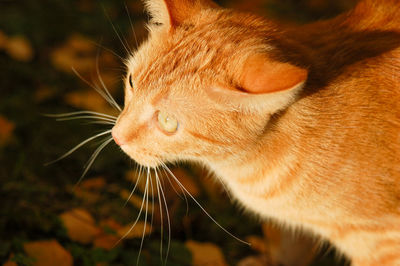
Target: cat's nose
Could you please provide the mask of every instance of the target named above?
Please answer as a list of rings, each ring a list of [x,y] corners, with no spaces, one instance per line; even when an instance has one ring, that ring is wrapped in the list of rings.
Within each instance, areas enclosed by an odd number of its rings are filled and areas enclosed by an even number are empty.
[[[115,127],[112,130],[112,136],[116,144],[120,146],[124,144],[124,142],[121,137],[116,130]]]

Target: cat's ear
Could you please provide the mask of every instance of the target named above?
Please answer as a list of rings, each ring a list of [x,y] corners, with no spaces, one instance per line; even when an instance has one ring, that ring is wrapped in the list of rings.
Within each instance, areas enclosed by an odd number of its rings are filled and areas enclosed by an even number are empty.
[[[221,103],[230,105],[236,108],[240,107],[244,107],[248,109],[256,108],[265,110],[271,113],[275,112],[288,106],[294,100],[305,83],[308,75],[308,70],[289,63],[276,61],[263,54],[257,54],[249,57],[245,60],[240,69],[236,69],[235,78],[237,82],[236,86],[217,85],[209,90],[210,96]]]
[[[243,91],[253,94],[261,94],[286,91],[298,87],[306,81],[307,75],[307,70],[299,67],[292,64],[275,61],[262,54],[256,54],[246,59],[242,67],[241,75],[239,79],[239,83]]]
[[[186,20],[202,10],[206,8],[216,7],[216,4],[210,0],[145,0],[146,8],[152,17],[153,21],[157,23],[162,24],[169,28],[173,28],[177,27],[182,24]]]

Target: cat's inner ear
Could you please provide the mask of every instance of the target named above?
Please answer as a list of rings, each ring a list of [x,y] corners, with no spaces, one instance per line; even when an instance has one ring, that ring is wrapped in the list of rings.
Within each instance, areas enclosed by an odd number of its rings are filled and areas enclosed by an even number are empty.
[[[239,79],[239,83],[243,91],[254,94],[260,94],[276,92],[289,90],[293,88],[302,86],[307,79],[308,71],[292,64],[275,61],[262,54],[257,54],[249,57],[244,64]]]
[[[289,63],[276,61],[271,59],[267,56],[262,54],[256,54],[247,58],[239,68],[234,68],[235,85],[229,84],[217,84],[206,90],[210,98],[226,107],[230,107],[234,109],[260,110],[270,114],[283,109],[290,105],[296,98],[306,81],[308,73],[306,69],[294,65]]]
[[[177,27],[185,22],[189,18],[193,16],[197,13],[202,9],[209,8],[218,6],[210,0],[146,0],[145,3],[147,9],[151,16],[154,23],[163,24],[169,28],[173,28]]]

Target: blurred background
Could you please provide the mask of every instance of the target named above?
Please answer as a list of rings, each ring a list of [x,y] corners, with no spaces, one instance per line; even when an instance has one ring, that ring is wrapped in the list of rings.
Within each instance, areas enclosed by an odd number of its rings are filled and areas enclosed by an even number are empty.
[[[189,197],[185,196],[175,183],[164,181],[164,189],[170,220],[170,235],[165,210],[160,214],[160,206],[157,194],[150,191],[147,220],[143,211],[135,227],[131,228],[140,212],[145,185],[140,179],[134,195],[129,196],[138,178],[137,167],[112,142],[102,151],[83,180],[79,182],[86,163],[103,139],[94,139],[63,160],[48,166],[44,164],[57,158],[84,140],[111,127],[80,120],[60,121],[42,115],[88,110],[118,115],[83,79],[92,84],[101,84],[100,77],[120,105],[123,105],[123,91],[121,79],[124,74],[122,59],[128,54],[121,42],[133,50],[147,35],[145,25],[148,17],[144,12],[142,2],[137,0],[0,0],[0,265],[150,265],[238,265],[242,266],[277,265],[347,265],[346,261],[339,258],[328,244],[321,245],[314,239],[299,232],[286,231],[268,222],[262,222],[240,209],[204,169],[192,165],[170,166],[173,172],[190,193],[194,196],[216,221],[233,234],[251,243],[250,247],[239,242],[219,228]],[[331,17],[352,7],[355,1],[342,0],[222,0],[218,4],[227,7],[256,12],[286,24],[303,23]],[[79,72],[79,78],[72,68]]]

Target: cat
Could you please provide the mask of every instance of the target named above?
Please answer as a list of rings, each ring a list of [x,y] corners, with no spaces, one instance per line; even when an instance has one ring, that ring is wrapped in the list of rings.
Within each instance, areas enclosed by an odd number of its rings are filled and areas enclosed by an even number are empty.
[[[149,38],[126,60],[127,72],[125,83],[125,106],[112,130],[113,138],[123,151],[139,164],[153,168],[167,162],[184,161],[198,162],[207,166],[245,209],[263,218],[271,218],[286,226],[301,228],[329,241],[355,265],[400,265],[400,3],[396,0],[363,0],[352,10],[333,19],[295,27],[283,28],[270,21],[255,15],[222,8],[210,0],[146,0],[146,7],[152,18],[149,25]]]

